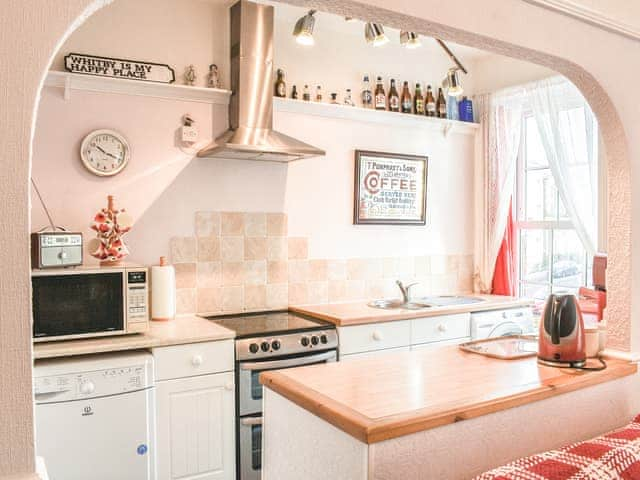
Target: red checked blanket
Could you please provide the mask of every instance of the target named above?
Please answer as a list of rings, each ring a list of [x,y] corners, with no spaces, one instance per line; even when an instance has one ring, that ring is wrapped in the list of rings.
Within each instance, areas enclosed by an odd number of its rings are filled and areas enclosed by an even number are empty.
[[[521,459],[478,476],[475,480],[636,480],[640,480],[640,414],[633,422],[626,427],[585,442],[577,443],[560,449],[547,452]]]

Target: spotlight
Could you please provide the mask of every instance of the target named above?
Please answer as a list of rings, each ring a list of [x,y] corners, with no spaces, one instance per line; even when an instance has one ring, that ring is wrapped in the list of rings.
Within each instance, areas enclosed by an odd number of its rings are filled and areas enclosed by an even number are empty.
[[[365,37],[368,44],[372,44],[374,47],[381,46],[389,42],[388,38],[385,34],[382,24],[377,23],[367,22],[365,25]]]
[[[462,95],[463,89],[459,79],[458,72],[458,68],[450,68],[448,71],[447,76],[443,82],[443,87],[448,90],[448,95],[456,97]]]
[[[346,18],[345,16],[345,21],[348,23],[353,23],[357,22],[357,20],[356,18],[347,16]]]
[[[421,46],[421,42],[418,34],[414,32],[404,31],[400,31],[400,42],[402,46],[409,49],[413,49],[417,48]]]
[[[301,45],[310,46],[314,45],[313,31],[315,22],[315,17],[313,16],[316,12],[316,10],[309,10],[309,12],[298,20],[295,25],[293,32],[293,36],[296,37],[296,42]]]

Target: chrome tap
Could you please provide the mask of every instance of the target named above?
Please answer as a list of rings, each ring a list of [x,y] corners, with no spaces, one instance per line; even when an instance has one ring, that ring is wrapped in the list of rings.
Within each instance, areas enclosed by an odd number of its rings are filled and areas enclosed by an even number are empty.
[[[406,304],[410,303],[410,289],[415,285],[417,285],[417,282],[406,285],[403,284],[400,280],[396,280],[396,284],[397,284],[400,290],[402,295],[403,303]]]

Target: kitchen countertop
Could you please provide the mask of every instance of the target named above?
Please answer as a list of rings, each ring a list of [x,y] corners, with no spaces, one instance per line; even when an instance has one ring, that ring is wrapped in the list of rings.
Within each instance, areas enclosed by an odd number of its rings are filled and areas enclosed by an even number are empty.
[[[368,357],[346,362],[331,363],[262,373],[260,379],[264,385],[317,416],[361,441],[369,444],[484,415],[627,376],[637,372],[637,365],[620,360],[608,359],[608,368],[603,371],[584,372],[538,365],[535,357],[518,360],[498,360],[471,353],[463,352],[454,346],[431,350],[423,350]]]
[[[107,352],[149,348],[210,341],[214,341],[234,338],[235,334],[232,330],[227,329],[199,316],[194,315],[177,317],[173,320],[162,322],[150,321],[149,331],[143,333],[72,340],[34,343],[33,350],[33,359],[38,359]]]
[[[432,307],[419,310],[411,310],[398,308],[388,310],[371,307],[364,301],[359,302],[339,303],[315,305],[291,306],[288,308],[295,312],[304,314],[333,323],[337,326],[344,326],[366,324],[452,314],[510,308],[527,306],[533,304],[532,300],[505,296],[470,294],[468,296],[483,298],[485,301],[472,304]]]

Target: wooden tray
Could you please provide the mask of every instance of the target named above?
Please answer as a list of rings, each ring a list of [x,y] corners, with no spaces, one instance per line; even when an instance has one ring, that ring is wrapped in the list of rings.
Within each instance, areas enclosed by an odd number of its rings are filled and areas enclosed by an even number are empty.
[[[459,348],[465,351],[499,359],[510,360],[536,356],[538,352],[538,337],[530,335],[513,335],[511,336],[499,337],[472,341],[460,344]]]

